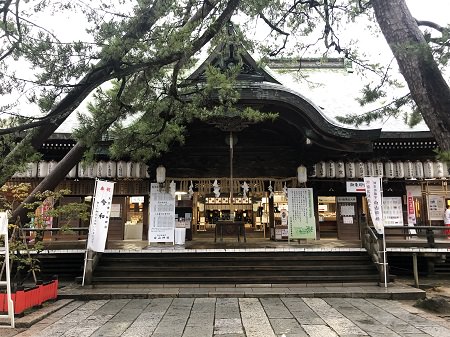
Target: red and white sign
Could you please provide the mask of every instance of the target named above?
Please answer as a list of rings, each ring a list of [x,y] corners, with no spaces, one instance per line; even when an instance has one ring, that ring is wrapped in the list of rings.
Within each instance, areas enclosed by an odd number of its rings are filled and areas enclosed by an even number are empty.
[[[347,181],[346,184],[346,189],[348,193],[365,193],[366,191],[365,186],[365,182],[363,181]]]
[[[414,199],[412,194],[411,191],[408,191],[407,194],[407,209],[408,221],[408,225],[415,225],[416,223],[415,207],[414,203]]]
[[[101,180],[96,180],[96,188],[95,188],[90,221],[89,234],[87,248],[93,251],[100,252],[104,252],[108,230],[113,194],[114,184],[115,183]]]

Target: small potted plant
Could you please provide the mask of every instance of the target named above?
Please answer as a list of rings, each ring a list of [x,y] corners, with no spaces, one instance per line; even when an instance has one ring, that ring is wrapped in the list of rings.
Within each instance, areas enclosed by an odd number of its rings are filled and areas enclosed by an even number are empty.
[[[70,229],[67,225],[71,219],[80,218],[85,220],[88,216],[88,205],[80,203],[70,203],[58,206],[58,201],[71,192],[67,190],[60,190],[56,192],[48,191],[36,194],[34,202],[23,206],[29,211],[27,217],[31,220],[22,225],[19,218],[14,224],[9,224],[9,248],[10,252],[12,299],[14,303],[14,313],[19,316],[32,307],[40,306],[46,301],[58,298],[58,279],[55,275],[51,279],[43,281],[40,276],[40,265],[39,260],[36,256],[44,249],[44,239],[49,220],[57,217],[66,220],[60,222],[59,233],[70,233]],[[13,185],[6,185],[0,188],[0,211],[10,211],[14,209],[29,195],[31,186],[25,183]],[[0,312],[7,312],[6,293],[0,293]],[[0,260],[0,281],[5,279],[3,264],[5,255],[1,255]],[[5,240],[2,236],[0,240]]]

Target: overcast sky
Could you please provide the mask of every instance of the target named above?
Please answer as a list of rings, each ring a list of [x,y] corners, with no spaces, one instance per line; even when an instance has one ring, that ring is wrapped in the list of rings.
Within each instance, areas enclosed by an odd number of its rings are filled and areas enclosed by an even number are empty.
[[[450,24],[450,0],[406,0],[407,4],[415,18],[421,20],[427,20],[434,21],[442,25]],[[83,17],[80,15],[72,15],[67,16],[57,15],[49,17],[43,17],[43,25],[47,26],[50,25],[57,35],[61,36],[63,41],[69,41],[73,39],[89,40],[90,36],[85,33],[83,29]],[[359,38],[363,50],[373,57],[389,58],[388,54],[390,53],[389,48],[381,35],[377,40],[366,31],[366,36],[360,34],[364,29],[357,29],[358,36],[348,38]],[[73,123],[74,117],[72,115],[70,124]],[[64,127],[60,129],[66,131],[68,127]],[[264,24],[260,19],[259,24]],[[78,110],[85,110],[82,107]],[[352,32],[356,31],[352,28]]]

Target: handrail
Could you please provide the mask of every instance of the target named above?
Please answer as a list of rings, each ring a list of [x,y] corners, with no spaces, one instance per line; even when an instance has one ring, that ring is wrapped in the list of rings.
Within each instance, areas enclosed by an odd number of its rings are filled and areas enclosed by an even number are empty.
[[[377,268],[380,276],[380,282],[386,282],[385,277],[386,279],[385,267],[387,270],[387,261],[385,261],[384,247],[382,237],[383,239],[383,235],[376,232],[376,230],[368,224],[367,220],[364,214],[362,214],[360,220],[361,225],[363,230],[363,234],[361,240],[368,253],[371,257]]]
[[[43,232],[48,231],[48,232],[67,231],[67,232],[74,231],[88,231],[89,229],[89,227],[73,227],[65,228],[67,227],[57,228],[33,228],[25,227],[21,229],[24,231],[33,232],[31,231],[39,232]]]
[[[385,227],[385,233],[386,239],[396,237],[406,237],[418,239],[425,238],[427,242],[427,248],[435,248],[435,238],[448,238],[450,235],[444,231],[450,230],[450,229],[444,226],[420,226],[398,225],[394,226],[389,226]],[[399,229],[404,231],[401,233],[393,233],[388,230],[390,229]]]
[[[77,239],[83,238],[89,231],[89,227],[73,227],[51,228],[32,228],[26,227],[21,229],[19,236],[23,235],[25,237],[31,236],[33,232],[35,233],[33,237],[35,241],[42,241],[45,233],[51,233],[53,234],[48,238],[52,241],[57,240],[64,240],[65,238],[70,239],[70,234],[77,236]]]

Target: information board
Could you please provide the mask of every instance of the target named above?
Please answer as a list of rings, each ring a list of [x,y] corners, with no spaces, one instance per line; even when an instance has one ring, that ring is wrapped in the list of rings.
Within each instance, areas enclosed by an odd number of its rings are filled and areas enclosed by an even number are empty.
[[[313,194],[312,188],[288,188],[288,206],[289,210],[288,215],[288,223],[289,239],[316,239],[316,222],[314,213]]]
[[[402,197],[383,197],[383,208],[384,224],[385,226],[400,225],[404,225],[403,217],[402,204]]]
[[[171,194],[164,191],[160,191],[159,185],[156,183],[152,183],[150,191],[150,210],[149,233],[148,237],[150,242],[170,242],[174,243],[175,237],[175,199]]]

